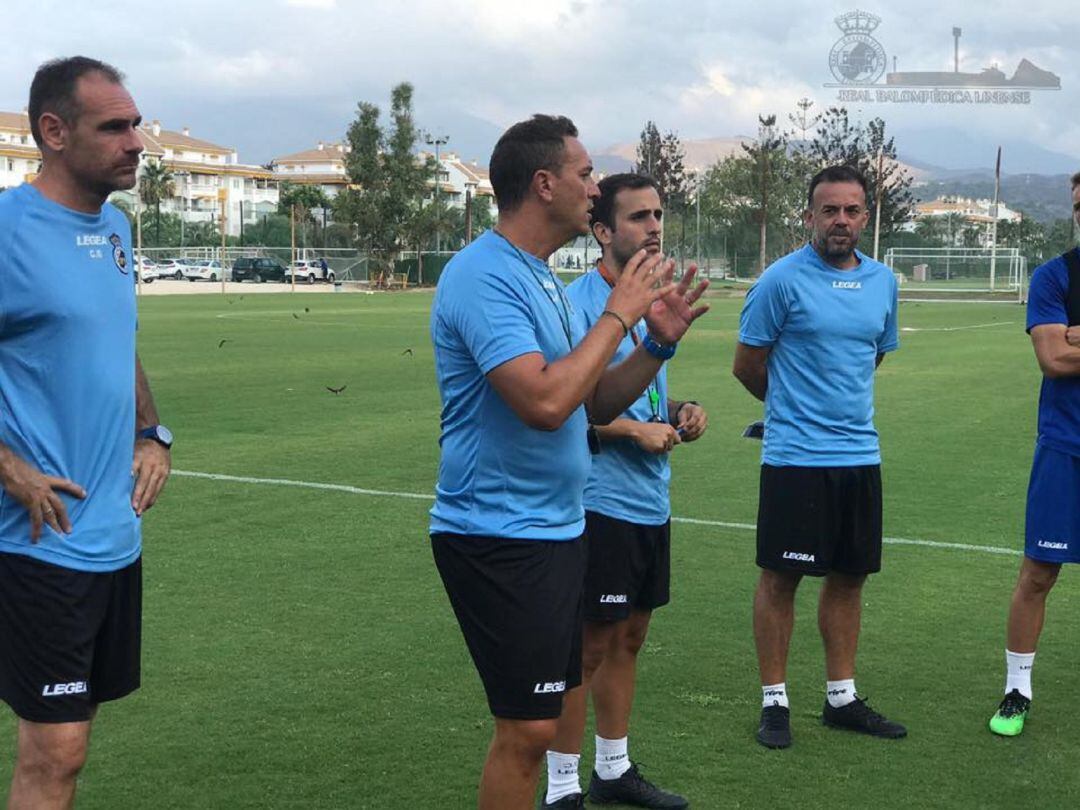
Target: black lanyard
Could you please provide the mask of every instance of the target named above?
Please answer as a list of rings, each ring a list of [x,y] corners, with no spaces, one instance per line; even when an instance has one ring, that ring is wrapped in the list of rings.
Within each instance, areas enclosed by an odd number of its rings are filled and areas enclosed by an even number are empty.
[[[494,233],[504,240],[516,253],[521,261],[526,267],[530,275],[540,288],[545,297],[555,309],[567,340],[568,348],[572,351],[574,347],[570,323],[570,307],[561,284],[559,283],[550,267],[548,267],[548,278],[543,280],[534,265],[517,246],[497,230],[491,229]],[[548,279],[551,283],[555,291],[554,297],[544,284]]]

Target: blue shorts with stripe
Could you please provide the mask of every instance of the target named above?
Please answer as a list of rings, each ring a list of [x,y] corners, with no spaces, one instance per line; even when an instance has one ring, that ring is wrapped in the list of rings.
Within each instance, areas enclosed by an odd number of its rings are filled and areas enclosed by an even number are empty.
[[[1025,556],[1038,561],[1050,563],[1080,563],[1080,458],[1039,444],[1035,451],[1027,497]]]

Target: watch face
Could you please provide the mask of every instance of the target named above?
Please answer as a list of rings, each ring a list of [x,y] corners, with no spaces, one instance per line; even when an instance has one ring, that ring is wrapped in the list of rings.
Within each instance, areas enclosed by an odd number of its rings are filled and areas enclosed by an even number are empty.
[[[173,444],[173,435],[169,429],[162,425],[157,425],[156,431],[158,438],[165,443],[169,445]]]

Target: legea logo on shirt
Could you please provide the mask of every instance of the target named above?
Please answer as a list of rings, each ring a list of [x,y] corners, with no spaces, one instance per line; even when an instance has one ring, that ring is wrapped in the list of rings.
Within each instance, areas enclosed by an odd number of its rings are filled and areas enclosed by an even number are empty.
[[[103,245],[108,244],[109,240],[103,236],[95,234],[84,234],[76,236],[76,246],[79,247]]]
[[[861,282],[857,281],[842,281],[834,280],[831,285],[835,289],[861,289]]]

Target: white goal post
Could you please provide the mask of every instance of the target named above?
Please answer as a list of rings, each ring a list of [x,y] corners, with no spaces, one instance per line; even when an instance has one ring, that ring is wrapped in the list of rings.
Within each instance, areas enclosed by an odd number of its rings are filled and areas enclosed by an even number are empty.
[[[891,247],[886,251],[884,262],[896,275],[901,284],[901,296],[902,300],[985,301],[1001,300],[1023,303],[1026,299],[1027,275],[1027,262],[1016,247]]]

